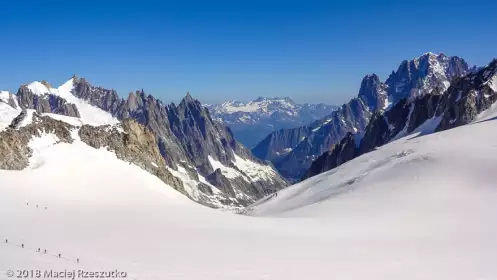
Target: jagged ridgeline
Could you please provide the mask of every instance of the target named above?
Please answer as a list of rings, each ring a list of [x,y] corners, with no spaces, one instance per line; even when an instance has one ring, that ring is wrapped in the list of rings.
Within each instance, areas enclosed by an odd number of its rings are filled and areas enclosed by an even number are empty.
[[[464,60],[456,56],[451,57],[441,54],[426,53],[422,56],[409,61],[405,60],[400,65],[397,70],[392,72],[384,83],[376,74],[366,75],[362,81],[358,95],[354,98],[327,116],[308,125],[290,129],[279,130],[270,134],[256,146],[252,150],[255,156],[272,162],[282,175],[290,179],[298,180],[306,174],[312,162],[335,145],[341,142],[348,133],[358,136],[365,132],[371,118],[376,114],[383,112],[404,99],[412,100],[429,93],[436,89],[442,92],[446,90],[453,79],[465,75],[470,69]]]
[[[270,164],[256,158],[242,145],[235,140],[230,129],[212,120],[208,110],[189,94],[178,104],[166,104],[141,90],[130,94],[127,99],[121,98],[116,91],[94,86],[85,79],[74,77],[58,88],[53,88],[46,82],[35,82],[20,88],[16,94],[2,92],[0,103],[2,109],[16,115],[10,119],[8,127],[0,128],[0,156],[0,167],[6,169],[16,169],[31,168],[29,160],[32,150],[29,145],[30,139],[44,133],[54,134],[61,142],[68,143],[79,141],[96,148],[104,147],[116,153],[118,158],[136,164],[159,178],[167,184],[198,202],[211,207],[239,207],[247,205],[267,195],[285,187],[287,183]],[[13,140],[16,145],[9,145]]]
[[[490,64],[480,69],[471,71],[462,77],[455,77],[446,90],[437,87],[428,93],[405,97],[396,103],[386,111],[379,111],[374,114],[364,132],[360,134],[347,133],[345,137],[328,151],[324,153],[313,162],[310,168],[302,178],[305,179],[332,169],[358,156],[371,151],[378,147],[411,134],[415,137],[430,133],[450,129],[462,125],[468,124],[475,120],[478,115],[492,106],[497,100],[497,60],[493,60]]]

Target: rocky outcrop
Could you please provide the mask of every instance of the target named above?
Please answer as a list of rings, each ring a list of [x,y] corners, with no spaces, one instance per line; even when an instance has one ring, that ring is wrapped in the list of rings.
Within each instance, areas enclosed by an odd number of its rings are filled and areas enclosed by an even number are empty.
[[[216,169],[216,170],[206,177],[207,181],[216,186],[217,188],[230,197],[235,198],[236,194],[232,186],[230,185],[232,184],[230,180],[225,177],[222,173],[220,169]]]
[[[302,177],[305,179],[316,175],[322,173],[350,160],[356,157],[359,150],[357,149],[356,144],[353,133],[347,133],[345,137],[337,144],[332,146],[331,150],[324,153],[320,156],[314,161],[312,163],[306,174]]]
[[[371,151],[371,150],[388,142],[403,129],[411,111],[410,105],[407,104],[407,99],[403,99],[384,113],[377,112],[371,120],[366,129],[360,143],[356,143],[360,154]]]
[[[8,127],[12,129],[15,129],[19,127],[22,121],[26,119],[28,116],[27,110],[22,110],[20,114],[14,118]]]
[[[90,146],[97,148],[105,147],[109,150],[114,152],[119,159],[133,163],[157,177],[183,194],[188,195],[184,188],[181,180],[175,177],[167,170],[165,162],[161,155],[153,133],[148,129],[131,119],[126,119],[121,124],[113,126],[108,125],[96,127],[88,125],[83,125],[79,130],[78,134],[81,140]]]
[[[282,129],[274,132],[270,134],[255,147],[252,149],[252,153],[256,156],[261,159],[268,160],[273,162],[277,159],[282,155],[286,154],[286,152],[290,151],[295,147],[308,136],[311,134],[312,129],[308,126],[304,126],[291,129]]]
[[[29,165],[29,159],[32,154],[32,150],[28,145],[33,137],[39,137],[43,134],[53,134],[58,138],[59,142],[72,143],[71,131],[74,127],[66,123],[47,117],[36,114],[33,115],[33,121],[29,124],[18,129],[9,128],[6,130],[0,132],[0,169],[13,170],[21,170],[25,168]],[[20,114],[25,114],[25,110],[24,112]]]
[[[21,86],[16,94],[17,102],[22,109],[33,109],[40,113],[51,113],[69,116],[74,117],[80,117],[79,111],[75,104],[69,103],[63,98],[52,94],[37,95],[32,92],[27,86]]]
[[[58,139],[58,143],[62,142],[71,144],[74,140],[71,135],[72,131],[78,129],[78,135],[83,142],[95,148],[105,148],[115,153],[119,159],[132,163],[139,166],[143,169],[156,176],[167,184],[179,191],[188,196],[189,194],[185,192],[182,181],[174,176],[167,170],[165,162],[160,153],[153,133],[132,119],[127,119],[120,124],[115,126],[93,126],[87,125],[77,128],[67,123],[34,113],[32,123],[17,129],[10,128],[4,131],[0,132],[0,169],[15,170],[20,170],[28,167],[30,158],[32,154],[32,150],[29,146],[30,141],[44,134],[52,134]],[[22,115],[20,118],[24,118],[25,110]]]
[[[8,99],[4,101],[6,102],[4,103],[6,103],[13,108],[16,109],[18,108],[17,103],[16,96],[9,92],[8,95]],[[5,100],[0,99],[0,103],[1,102]]]
[[[125,103],[123,99],[119,97],[119,96],[115,90],[110,90],[100,87],[94,87],[84,78],[79,79],[74,75],[73,79],[75,87],[73,92],[75,96],[79,98],[87,101],[91,104],[100,108],[116,116],[123,113]]]
[[[473,121],[479,113],[489,108],[497,99],[497,59],[494,59],[490,64],[475,72],[469,74],[462,78],[455,80],[451,86],[443,96],[437,109],[436,116],[442,116],[441,122],[437,130],[443,130],[448,129],[469,123]]]

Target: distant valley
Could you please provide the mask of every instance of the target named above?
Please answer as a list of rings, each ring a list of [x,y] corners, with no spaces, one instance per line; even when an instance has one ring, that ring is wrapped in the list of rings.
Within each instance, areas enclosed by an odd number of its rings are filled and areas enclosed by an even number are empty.
[[[233,132],[237,140],[249,148],[253,147],[265,138],[268,134],[281,129],[287,129],[305,125],[311,122],[325,117],[338,108],[338,106],[319,103],[321,104],[298,104],[288,97],[283,98],[277,97],[258,97],[257,99],[248,102],[228,101],[221,104],[205,104],[214,119],[229,127]]]

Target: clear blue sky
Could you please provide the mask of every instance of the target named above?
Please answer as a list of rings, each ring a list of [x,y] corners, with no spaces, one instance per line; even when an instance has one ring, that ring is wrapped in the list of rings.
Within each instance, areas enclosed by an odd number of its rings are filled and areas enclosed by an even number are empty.
[[[2,1],[0,12],[0,88],[16,91],[19,85],[35,80],[44,79],[56,85],[75,75],[87,77],[93,84],[115,89],[124,97],[130,91],[142,88],[165,101],[177,101],[188,91],[205,103],[231,99],[246,100],[262,96],[289,96],[299,102],[323,102],[341,104],[357,93],[361,79],[367,73],[375,72],[383,79],[405,59],[411,59],[429,51],[461,56],[471,64],[482,65],[497,57],[497,2],[493,1],[351,1],[235,1],[132,1],[33,1]]]

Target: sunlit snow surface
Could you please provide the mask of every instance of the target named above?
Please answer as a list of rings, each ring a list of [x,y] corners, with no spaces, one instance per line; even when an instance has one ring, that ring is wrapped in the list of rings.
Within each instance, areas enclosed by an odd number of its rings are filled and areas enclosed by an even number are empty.
[[[94,149],[76,140],[73,144],[55,144],[48,135],[29,143],[36,150],[36,164],[22,171],[0,171],[0,279],[8,279],[4,272],[9,269],[53,269],[119,270],[128,272],[128,279],[297,279],[437,279],[497,279],[497,237],[497,174],[494,170],[497,163],[497,121],[488,121],[494,116],[494,111],[472,124],[439,133],[418,137],[418,133],[408,135],[332,170],[280,191],[276,197],[254,206],[249,214],[257,217],[234,215],[198,205],[136,166],[116,159],[115,155],[102,149]],[[46,249],[49,254],[37,253],[37,248]],[[15,245],[26,244],[24,249]]]
[[[220,168],[221,172],[225,177],[233,179],[233,178],[240,177],[249,182],[256,182],[262,180],[271,180],[276,174],[273,168],[269,166],[260,164],[250,160],[242,158],[235,154],[233,163],[238,169],[243,171],[244,174],[233,168],[224,165],[210,156],[207,157],[209,161],[214,170]]]
[[[9,92],[0,90],[0,131],[4,130],[5,129],[10,125],[12,120],[17,116],[20,114],[21,110],[18,108],[14,108],[9,105],[8,106],[9,98]]]
[[[7,128],[11,123],[14,118],[20,114],[21,110],[12,108],[12,107],[5,103],[0,101],[0,131],[1,131]]]

